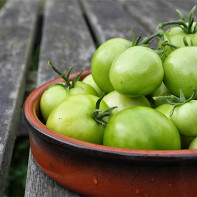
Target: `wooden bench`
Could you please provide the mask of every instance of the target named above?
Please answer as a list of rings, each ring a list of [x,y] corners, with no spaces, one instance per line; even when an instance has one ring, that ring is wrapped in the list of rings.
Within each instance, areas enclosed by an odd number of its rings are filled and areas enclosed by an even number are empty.
[[[55,0],[47,0],[43,1],[39,0],[9,0],[0,11],[0,197],[3,196],[5,185],[11,159],[22,107],[27,80],[29,63],[35,40],[35,36],[38,29],[40,30],[41,42],[41,48],[37,75],[32,77],[37,81],[38,86],[58,76],[47,66],[47,61],[50,60],[62,71],[74,65],[74,71],[78,71],[82,69],[89,69],[92,56],[98,46],[106,40],[115,37],[122,37],[132,40],[131,29],[135,26],[135,34],[145,36],[154,32],[158,23],[179,18],[178,14],[175,11],[176,8],[187,14],[191,8],[195,5],[196,1],[192,0],[187,1],[183,0],[173,0],[169,1],[163,0]],[[27,197],[42,196],[46,197],[51,196],[58,197],[73,196],[81,196],[59,185],[41,171],[35,162],[30,150],[26,185],[25,196]],[[39,17],[39,9],[43,5],[43,17]]]

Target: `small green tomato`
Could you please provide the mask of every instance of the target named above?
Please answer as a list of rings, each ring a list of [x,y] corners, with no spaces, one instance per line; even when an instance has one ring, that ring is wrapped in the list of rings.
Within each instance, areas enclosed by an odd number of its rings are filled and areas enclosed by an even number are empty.
[[[96,91],[99,97],[103,95],[103,92],[98,86],[95,82],[92,76],[92,74],[89,74],[89,75],[85,77],[82,81],[83,82],[92,86]]]
[[[116,108],[112,111],[112,114],[114,114],[124,109],[133,107],[138,106],[145,106],[150,107],[150,104],[148,100],[145,96],[137,97],[130,97],[120,94],[116,91],[113,91],[103,97],[103,99],[109,107],[114,107],[114,106],[118,107]]]

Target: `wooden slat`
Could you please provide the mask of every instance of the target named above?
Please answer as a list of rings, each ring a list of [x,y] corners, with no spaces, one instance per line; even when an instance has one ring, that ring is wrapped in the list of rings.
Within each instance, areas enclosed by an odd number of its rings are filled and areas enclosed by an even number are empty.
[[[38,73],[38,86],[50,80],[50,79],[57,78],[57,74],[47,65],[47,61],[49,60],[53,62],[55,66],[56,66],[62,71],[67,69],[67,71],[70,66],[74,66],[73,71],[78,71],[82,69],[86,69],[90,68],[90,61],[95,50],[95,47],[89,31],[85,22],[77,0],[60,0],[56,1],[50,0],[46,0],[46,6],[45,25],[43,34],[42,39],[41,52],[39,68]]]
[[[9,0],[5,5],[0,12],[0,196],[2,196],[4,191],[5,183],[9,167],[13,148],[16,135],[16,131],[20,115],[24,92],[25,78],[26,73],[28,64],[29,57],[31,53],[32,45],[35,29],[37,16],[37,12],[39,5],[39,0]]]
[[[163,1],[170,6],[174,8],[178,9],[182,12],[184,13],[187,17],[189,13],[193,6],[197,4],[197,1],[195,0],[186,0],[188,1],[182,0],[169,0],[171,1],[161,0]],[[197,15],[196,13],[195,15]]]
[[[44,28],[42,38],[40,60],[38,75],[38,86],[57,76],[47,65],[47,61],[50,60],[61,70],[68,69],[69,65],[73,65],[75,71],[90,68],[90,61],[93,54],[95,50],[95,47],[89,31],[84,19],[77,0],[46,0],[45,14],[44,19]],[[78,195],[64,188],[51,179],[46,174],[42,172],[35,162],[30,151],[25,195],[26,197],[43,196],[47,197],[50,196],[67,197],[65,196],[73,197]]]
[[[88,20],[98,41],[98,44],[100,44],[107,40],[111,38],[118,37],[126,38],[127,39],[132,40],[132,28],[135,27],[135,35],[138,36],[141,34],[146,37],[149,33],[140,23],[125,10],[119,2],[112,0],[105,0],[107,1],[99,0],[95,1],[89,0],[82,0],[82,3],[84,7]]]
[[[156,28],[159,23],[171,20],[179,19],[179,17],[175,10],[176,9],[172,6],[170,6],[163,1],[161,0],[147,0],[149,1],[141,0],[131,0],[129,1],[125,0],[118,0],[119,2],[123,2],[122,3],[130,13],[130,14],[138,19],[143,26],[147,28],[150,32],[154,33],[156,30]]]

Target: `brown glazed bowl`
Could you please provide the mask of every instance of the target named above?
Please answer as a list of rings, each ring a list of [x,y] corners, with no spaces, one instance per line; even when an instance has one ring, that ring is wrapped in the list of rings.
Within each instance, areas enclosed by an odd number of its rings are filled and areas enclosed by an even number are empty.
[[[139,196],[144,197],[193,197],[197,197],[197,150],[160,151],[154,150],[136,150],[116,148],[88,143],[70,138],[54,132],[48,128],[43,124],[39,109],[39,104],[40,98],[44,91],[51,85],[62,80],[58,78],[47,83],[38,88],[31,93],[25,102],[24,107],[24,117],[29,129],[29,133],[31,149],[36,162],[45,173],[60,184],[78,193],[86,196],[113,197]],[[89,69],[83,73],[82,78],[89,74]],[[74,73],[71,77],[75,75]]]

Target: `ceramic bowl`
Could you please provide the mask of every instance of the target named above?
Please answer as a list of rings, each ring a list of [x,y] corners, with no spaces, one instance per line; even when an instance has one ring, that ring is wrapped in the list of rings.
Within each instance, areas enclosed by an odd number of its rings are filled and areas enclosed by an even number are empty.
[[[43,171],[58,183],[80,194],[87,196],[112,197],[141,196],[146,197],[153,196],[158,197],[162,196],[167,197],[176,196],[178,197],[197,196],[197,150],[160,151],[154,150],[135,150],[109,147],[85,142],[73,139],[54,132],[46,127],[43,123],[39,108],[39,102],[42,94],[49,86],[62,80],[58,78],[47,83],[34,90],[27,98],[24,105],[24,117],[28,126],[31,149],[36,162]],[[83,74],[81,79],[91,72],[87,69]],[[71,78],[75,75],[74,73]]]

